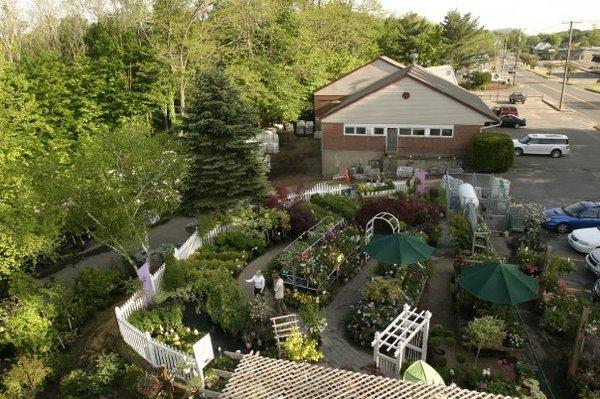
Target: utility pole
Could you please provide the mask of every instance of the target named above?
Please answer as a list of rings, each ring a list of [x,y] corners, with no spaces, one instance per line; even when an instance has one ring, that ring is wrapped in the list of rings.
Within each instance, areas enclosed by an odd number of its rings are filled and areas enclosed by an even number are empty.
[[[517,49],[515,57],[514,74],[513,81],[513,85],[516,86],[517,82],[517,73],[518,63],[520,52],[521,35],[521,31],[519,29],[519,35],[518,40]]]
[[[568,71],[570,56],[572,40],[573,23],[580,23],[571,20],[569,23],[570,27],[569,28],[569,37],[566,57],[565,62],[565,66],[561,91],[559,103],[559,109],[562,109],[564,94],[566,83],[568,76]]]

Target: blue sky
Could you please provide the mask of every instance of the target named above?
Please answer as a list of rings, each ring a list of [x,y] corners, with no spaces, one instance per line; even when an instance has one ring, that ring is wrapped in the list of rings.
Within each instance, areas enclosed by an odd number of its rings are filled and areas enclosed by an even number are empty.
[[[403,0],[380,0],[386,10],[402,14],[407,12],[412,11],[424,16],[433,21],[440,22],[448,10],[457,9],[462,12],[470,12],[480,18],[480,22],[489,29],[514,28],[521,28],[528,34],[545,33],[566,30],[568,25],[560,24],[571,19],[585,22],[574,26],[581,29],[590,29],[595,25],[600,28],[600,0],[499,0],[495,1],[485,0],[415,0],[411,1]]]

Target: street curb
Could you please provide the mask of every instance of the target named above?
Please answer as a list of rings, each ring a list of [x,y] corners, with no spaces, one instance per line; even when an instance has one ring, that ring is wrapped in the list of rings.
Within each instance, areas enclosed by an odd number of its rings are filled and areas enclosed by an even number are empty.
[[[597,94],[600,94],[600,91],[592,89],[590,89],[586,87],[584,87],[584,90]]]
[[[541,101],[552,108],[558,111],[562,111],[562,110],[552,103],[542,97]]]

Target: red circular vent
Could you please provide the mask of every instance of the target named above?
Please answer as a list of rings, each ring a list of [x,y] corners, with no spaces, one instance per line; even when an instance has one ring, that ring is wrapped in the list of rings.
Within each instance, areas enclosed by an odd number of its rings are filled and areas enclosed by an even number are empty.
[[[402,94],[402,98],[406,100],[410,98],[410,93],[408,92],[403,92]]]

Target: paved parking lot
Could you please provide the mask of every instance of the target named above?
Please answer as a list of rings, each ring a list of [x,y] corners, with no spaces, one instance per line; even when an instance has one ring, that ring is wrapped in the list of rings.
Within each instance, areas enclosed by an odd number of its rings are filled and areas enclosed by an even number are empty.
[[[516,201],[537,203],[547,206],[560,206],[583,199],[600,200],[600,131],[594,129],[592,123],[576,112],[559,112],[539,100],[531,97],[526,103],[517,105],[520,115],[527,119],[527,127],[518,129],[505,128],[497,129],[515,138],[520,138],[529,133],[554,133],[567,134],[572,154],[556,159],[547,156],[529,155],[516,158],[513,168],[502,176],[511,181],[511,194]],[[567,236],[546,230],[544,240],[552,247],[553,254],[568,257],[575,261],[578,270],[567,276],[567,285],[575,292],[585,296],[589,293],[595,280],[585,268],[585,255],[577,252],[568,245]]]

